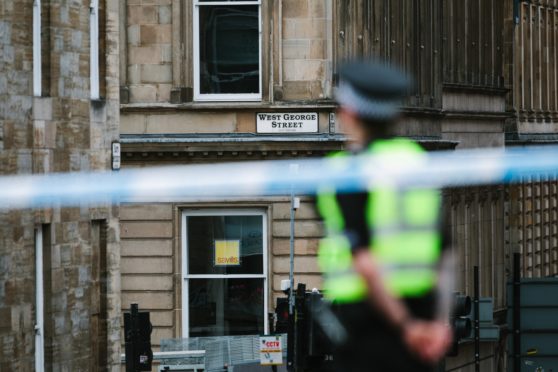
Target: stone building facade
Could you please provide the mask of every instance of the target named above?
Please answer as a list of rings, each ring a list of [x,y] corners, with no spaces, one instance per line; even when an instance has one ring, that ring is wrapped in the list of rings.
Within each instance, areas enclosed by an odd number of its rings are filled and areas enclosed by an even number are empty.
[[[0,2],[0,175],[111,170],[111,143],[119,138],[118,3],[113,1],[8,0]],[[120,333],[120,257],[118,207],[109,204],[90,207],[86,204],[62,209],[56,203],[39,210],[0,210],[0,371],[119,371]],[[98,38],[91,44],[92,27],[98,25]],[[91,73],[95,63],[98,73]],[[90,58],[97,53],[98,60]]]
[[[551,1],[514,6],[515,1],[429,1],[302,0],[248,1],[236,4],[217,4],[201,0],[161,0],[150,2],[130,0],[121,5],[121,137],[124,167],[143,167],[166,164],[185,164],[313,157],[341,148],[344,137],[335,121],[333,96],[337,67],[342,60],[356,56],[378,56],[402,67],[416,77],[416,84],[405,105],[405,116],[396,129],[397,134],[415,138],[430,150],[490,147],[503,148],[535,139],[555,141],[555,106],[550,107],[551,99],[545,100],[540,115],[523,107],[527,79],[522,71],[534,71],[532,66],[520,68],[522,56],[539,55],[533,59],[552,78],[557,66],[549,62],[556,35],[550,16],[557,6]],[[237,332],[224,326],[235,321],[226,314],[234,309],[235,286],[224,282],[227,268],[215,268],[216,246],[223,237],[209,239],[219,228],[227,232],[227,221],[213,232],[192,230],[203,218],[226,221],[228,216],[257,215],[262,225],[251,232],[261,238],[260,249],[263,265],[259,312],[270,311],[281,294],[280,281],[288,277],[290,198],[286,197],[194,198],[170,202],[123,203],[121,216],[122,248],[122,308],[136,300],[154,315],[154,345],[159,345],[159,339]],[[505,324],[505,285],[511,265],[510,256],[512,252],[524,252],[526,276],[530,270],[529,262],[539,262],[535,276],[556,274],[556,234],[550,227],[556,220],[556,187],[552,182],[521,185],[539,191],[520,191],[515,187],[445,189],[447,218],[459,264],[457,290],[472,295],[474,265],[481,268],[481,296],[494,298],[495,322]],[[317,243],[324,232],[309,199],[305,197],[295,215],[295,279],[320,289],[321,281],[316,262]],[[262,113],[280,118],[286,114],[317,114],[317,123],[305,124],[299,129],[270,130]],[[259,87],[235,91],[231,80],[238,79],[250,87],[250,76],[259,76]],[[484,360],[482,370],[502,369],[502,359],[495,357]],[[448,369],[472,358],[472,349],[466,349],[460,357],[448,360]],[[225,14],[253,25],[240,27],[217,19]],[[517,195],[527,192],[538,200],[537,211],[527,210],[533,201]],[[495,343],[483,347],[483,356],[502,352]],[[531,17],[544,17],[544,32],[530,33],[539,23]],[[196,254],[203,254],[206,262],[198,267],[191,262]],[[243,59],[247,71],[234,70],[230,65]],[[258,317],[260,330],[266,327],[263,315]],[[545,83],[543,92],[550,92],[555,85]],[[521,239],[526,236],[538,243],[526,244]],[[243,224],[231,218],[229,228]],[[530,223],[533,213],[544,217]],[[239,287],[254,289],[245,283]]]
[[[121,134],[124,167],[143,167],[155,165],[298,158],[323,155],[332,150],[340,149],[343,138],[330,114],[335,110],[332,95],[332,1],[268,1],[264,0],[216,5],[201,1],[158,1],[148,4],[128,1],[121,11],[121,83],[122,87]],[[216,334],[244,333],[250,330],[254,334],[267,331],[266,311],[273,311],[276,297],[280,294],[280,280],[288,278],[289,268],[290,201],[288,197],[255,197],[249,198],[192,198],[169,203],[123,203],[121,210],[122,277],[122,309],[137,300],[142,308],[150,309],[154,327],[152,341],[158,348],[161,339]],[[321,281],[315,258],[319,239],[324,233],[310,198],[304,197],[296,215],[296,278],[312,287],[321,287]],[[196,268],[187,265],[203,252],[214,252],[215,240],[238,240],[250,253],[241,253],[241,261],[246,263],[256,256],[259,264],[238,268],[217,268],[209,262],[215,258],[208,253],[203,256],[208,261]],[[257,324],[226,326],[228,313],[233,311],[241,288],[251,293],[257,303]],[[277,115],[303,115],[312,117],[301,131],[257,129],[257,117],[264,114]],[[224,54],[223,60],[210,67],[210,47],[217,49],[235,41],[213,34],[226,27],[248,44],[238,56]],[[210,79],[223,81],[220,87],[210,87],[204,71],[238,63],[234,58],[247,58],[250,71],[216,74]],[[247,86],[256,87],[252,91],[222,94],[218,89],[234,91],[233,82],[227,86],[227,79],[244,79]],[[203,220],[210,221],[214,230],[196,233],[191,229]],[[231,230],[230,237],[209,238],[211,234],[219,234],[220,229]],[[219,24],[218,17],[226,14],[237,19]],[[254,310],[240,309],[237,316],[245,316]],[[201,312],[212,313],[213,319],[202,319]],[[236,282],[225,278],[224,273],[236,275]],[[210,33],[216,45],[205,45],[200,39],[210,42]],[[233,230],[245,228],[247,237]],[[192,237],[206,244],[197,245]]]
[[[345,137],[335,119],[334,93],[340,60],[357,56],[378,56],[400,66],[415,76],[416,84],[404,106],[405,116],[395,128],[396,134],[413,137],[429,150],[516,146],[556,142],[557,104],[556,1],[434,0],[428,2],[353,0],[253,0],[222,2],[206,0],[76,0],[7,0],[0,2],[0,174],[8,174],[111,169],[110,143],[120,141],[123,168],[181,164],[201,164],[314,157],[342,148]],[[0,369],[34,370],[39,349],[44,351],[45,370],[118,370],[122,339],[121,313],[134,301],[151,312],[154,350],[158,350],[163,339],[210,335],[264,333],[268,327],[265,313],[273,311],[282,280],[289,276],[290,199],[287,195],[270,197],[156,199],[109,206],[0,211]],[[481,296],[494,298],[495,322],[504,326],[506,289],[513,252],[522,252],[524,276],[547,276],[557,274],[557,183],[543,178],[516,185],[445,190],[445,207],[459,264],[457,290],[472,294],[472,266],[481,267]],[[321,277],[316,261],[317,245],[324,232],[310,197],[303,196],[295,215],[295,280],[320,289]],[[472,348],[465,348],[459,358],[447,360],[449,368],[471,360]],[[501,357],[485,359],[481,370],[502,370]],[[481,355],[502,355],[502,346],[485,344]],[[41,313],[44,319],[43,342],[34,331]],[[40,13],[39,33],[31,31]],[[42,286],[45,301],[35,299]]]

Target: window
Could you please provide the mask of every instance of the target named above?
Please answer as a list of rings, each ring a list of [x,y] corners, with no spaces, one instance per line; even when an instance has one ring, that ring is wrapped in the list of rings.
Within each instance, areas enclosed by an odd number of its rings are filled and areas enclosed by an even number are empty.
[[[233,0],[229,1],[207,0],[195,0],[193,29],[194,41],[194,99],[200,101],[259,101],[262,97],[262,85],[261,26],[261,0]]]
[[[42,25],[41,14],[41,0],[35,0],[33,4],[33,95],[39,98],[42,94],[42,55],[41,57],[42,50],[41,29]]]
[[[183,316],[183,337],[192,337],[267,334],[266,316],[267,312],[267,242],[266,217],[264,212],[237,210],[227,211],[183,212],[183,286],[182,290]]]
[[[107,363],[108,359],[108,312],[107,293],[108,289],[107,252],[107,235],[108,225],[106,220],[93,220],[91,223],[91,242],[92,252],[90,284],[91,301],[90,308],[90,337],[92,348],[90,356],[90,364],[99,368],[93,371],[108,371],[108,367]]]
[[[50,1],[38,0],[33,0],[33,97],[48,97],[50,94],[50,87],[51,83],[50,78],[50,53],[52,48],[50,43],[51,39],[50,16]]]
[[[39,372],[43,372],[45,368],[45,364],[44,347],[45,343],[44,330],[44,280],[43,243],[43,227],[35,228],[35,282],[36,294],[35,331],[35,370]]]
[[[90,7],[90,98],[95,100],[100,98],[99,73],[99,0],[91,0]]]

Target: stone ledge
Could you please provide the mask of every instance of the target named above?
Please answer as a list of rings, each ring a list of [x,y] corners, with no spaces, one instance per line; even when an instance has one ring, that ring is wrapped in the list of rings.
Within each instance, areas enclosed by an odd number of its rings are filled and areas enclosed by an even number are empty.
[[[514,114],[510,112],[494,112],[490,111],[486,112],[480,111],[444,111],[443,113],[445,118],[452,119],[482,120],[498,121],[502,121],[514,116]]]
[[[334,110],[337,106],[333,100],[320,100],[318,101],[303,101],[267,102],[206,102],[170,103],[135,103],[121,104],[120,108],[122,113],[141,111],[151,111],[155,110],[164,111],[208,111],[231,110],[239,111],[240,110],[272,110],[315,109]]]
[[[506,94],[511,90],[508,88],[496,86],[484,85],[469,85],[465,84],[443,83],[443,90],[446,91],[468,93],[475,93],[495,95],[504,95]]]

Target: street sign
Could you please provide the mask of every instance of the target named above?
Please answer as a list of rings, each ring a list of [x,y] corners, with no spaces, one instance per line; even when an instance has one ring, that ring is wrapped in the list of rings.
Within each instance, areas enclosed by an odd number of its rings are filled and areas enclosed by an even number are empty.
[[[257,133],[271,133],[275,134],[279,133],[283,134],[288,133],[318,133],[318,112],[307,112],[303,113],[297,112],[293,113],[256,113],[257,129]]]

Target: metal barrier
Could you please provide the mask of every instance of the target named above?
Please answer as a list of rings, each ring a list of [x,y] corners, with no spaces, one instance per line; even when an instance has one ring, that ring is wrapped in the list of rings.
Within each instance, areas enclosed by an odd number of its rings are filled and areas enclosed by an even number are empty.
[[[260,335],[247,335],[245,336],[200,337],[181,339],[165,339],[161,340],[161,349],[167,353],[193,351],[204,351],[204,371],[209,372],[231,371],[237,366],[260,363]],[[161,368],[166,366],[187,365],[186,361],[177,358],[161,364],[160,371],[164,371]],[[286,358],[286,347],[287,338],[286,334],[282,334],[281,339],[283,347],[283,357]]]
[[[159,366],[158,371],[159,372],[169,371],[180,372],[200,372],[204,371],[204,365],[202,364],[200,365],[163,365]]]
[[[173,351],[153,352],[153,361],[159,361],[160,365],[157,371],[163,371],[167,370],[171,371],[180,371],[197,372],[205,370],[205,350],[182,350],[178,351]],[[125,354],[121,354],[121,364],[126,362]]]

